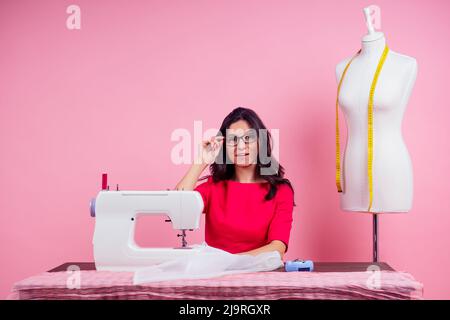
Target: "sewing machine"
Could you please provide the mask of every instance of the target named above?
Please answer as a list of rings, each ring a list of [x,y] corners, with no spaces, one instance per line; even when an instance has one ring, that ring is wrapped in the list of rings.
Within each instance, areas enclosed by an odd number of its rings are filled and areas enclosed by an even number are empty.
[[[95,217],[95,229],[93,239],[93,244],[95,265],[97,270],[123,271],[134,271],[139,268],[164,262],[196,253],[197,248],[187,246],[186,231],[199,228],[199,222],[203,207],[203,201],[201,195],[195,191],[119,191],[117,186],[116,191],[110,191],[106,185],[104,174],[102,188],[95,199],[91,199],[91,216]],[[167,215],[174,229],[182,230],[178,235],[181,239],[181,246],[176,248],[143,248],[138,246],[134,239],[134,233],[137,216],[142,215]]]

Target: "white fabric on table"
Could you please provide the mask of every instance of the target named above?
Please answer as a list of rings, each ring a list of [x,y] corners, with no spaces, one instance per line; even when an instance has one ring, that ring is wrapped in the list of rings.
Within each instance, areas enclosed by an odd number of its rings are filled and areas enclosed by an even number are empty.
[[[180,258],[159,264],[140,269],[134,273],[133,283],[138,284],[168,280],[209,278],[232,274],[276,270],[284,265],[279,252],[275,251],[262,253],[256,256],[232,254],[223,250],[211,247],[204,243],[198,246],[199,251],[186,258]]]

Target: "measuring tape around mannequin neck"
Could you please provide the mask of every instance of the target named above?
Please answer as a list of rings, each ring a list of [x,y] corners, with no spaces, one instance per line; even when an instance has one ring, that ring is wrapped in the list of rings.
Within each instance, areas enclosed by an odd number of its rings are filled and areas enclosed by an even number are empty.
[[[371,210],[373,198],[373,174],[372,170],[373,164],[373,103],[374,95],[379,75],[386,59],[389,49],[386,44],[385,47],[378,63],[372,82],[369,94],[368,109],[368,116],[367,120],[368,126],[368,153],[367,172],[368,178],[369,200],[368,212],[372,211]],[[341,86],[347,71],[354,58],[360,54],[362,50],[359,50],[350,60],[347,64],[339,81],[337,90],[336,107],[336,184],[338,192],[342,192],[341,179],[340,147],[339,136],[339,120],[338,116],[339,102],[339,98]]]

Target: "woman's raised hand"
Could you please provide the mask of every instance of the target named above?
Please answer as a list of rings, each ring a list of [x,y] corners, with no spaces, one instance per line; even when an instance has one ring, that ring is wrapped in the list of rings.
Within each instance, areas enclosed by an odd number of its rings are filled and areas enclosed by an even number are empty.
[[[215,136],[213,137],[212,137],[208,140],[204,140],[201,145],[200,156],[201,163],[206,164],[212,164],[215,160],[219,153],[224,140],[224,136]]]
[[[203,171],[208,165],[213,163],[220,151],[224,138],[221,136],[217,136],[207,140],[203,141],[199,146],[200,151],[195,161],[184,176],[176,186],[175,189],[178,190],[194,190],[194,189],[199,177]]]

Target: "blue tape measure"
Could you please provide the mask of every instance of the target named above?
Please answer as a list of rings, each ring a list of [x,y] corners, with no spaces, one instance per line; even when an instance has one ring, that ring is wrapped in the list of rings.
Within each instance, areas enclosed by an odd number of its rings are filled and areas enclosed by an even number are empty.
[[[309,260],[301,260],[297,259],[295,260],[287,261],[285,264],[285,271],[289,272],[296,271],[309,271],[309,272],[314,270],[314,265],[313,261]]]

